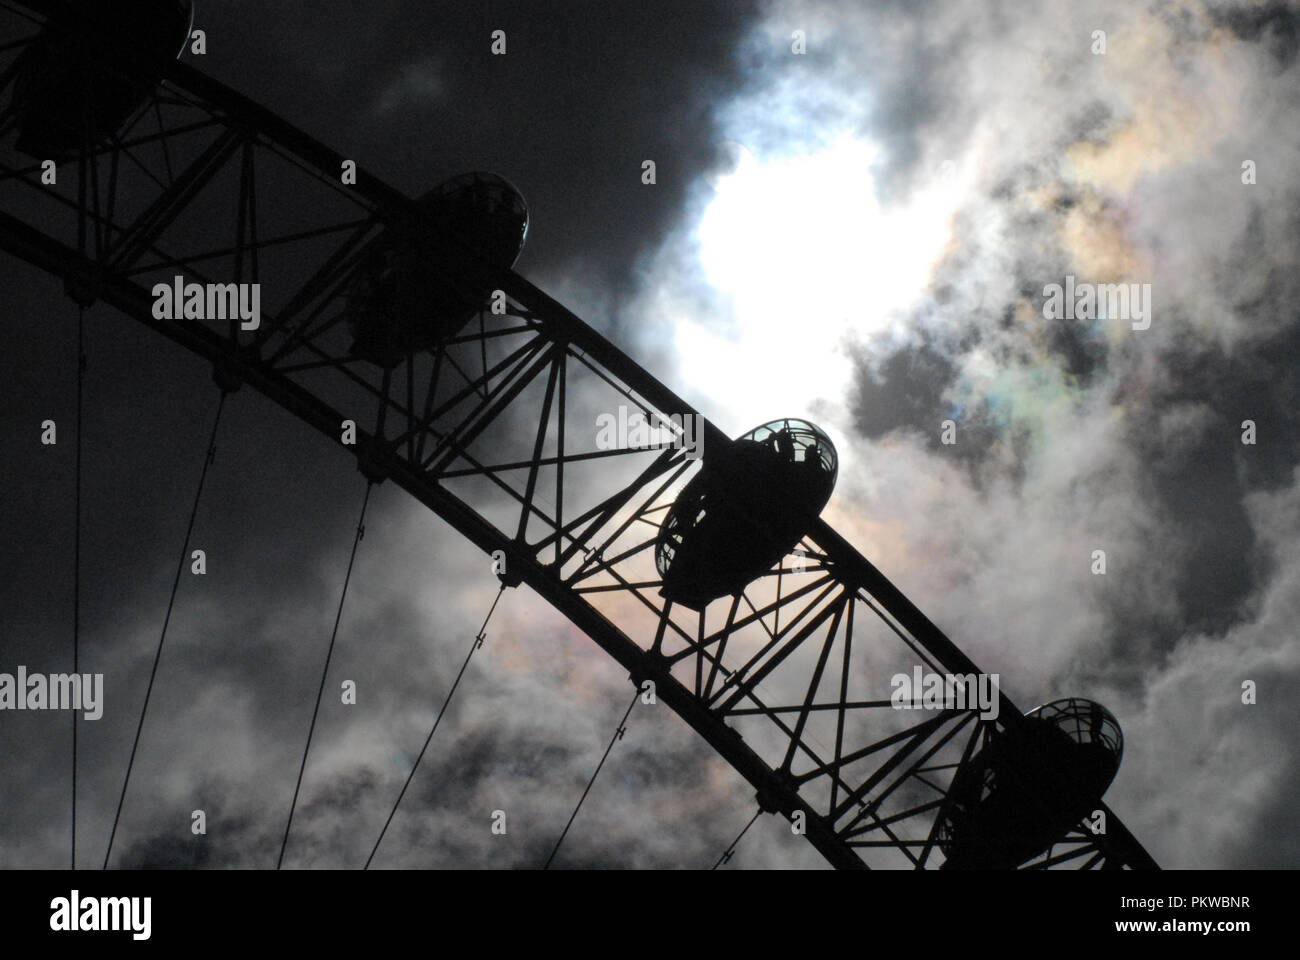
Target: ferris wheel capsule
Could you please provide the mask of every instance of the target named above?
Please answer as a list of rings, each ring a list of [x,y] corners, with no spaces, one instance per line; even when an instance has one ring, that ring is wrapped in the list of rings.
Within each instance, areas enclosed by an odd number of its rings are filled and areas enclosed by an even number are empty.
[[[149,93],[163,77],[168,64],[182,54],[192,32],[194,10],[192,0],[88,0],[74,4],[46,24],[40,37],[16,61],[12,106],[17,116],[17,149],[40,159],[64,160],[81,149],[87,136],[97,145],[118,131],[143,104]]]
[[[348,290],[348,324],[353,337],[352,354],[388,369],[413,352],[427,350],[456,332],[487,304],[492,292],[475,283],[450,283],[446,277],[460,275],[467,262],[504,270],[513,266],[522,250],[529,225],[528,208],[519,190],[503,177],[489,172],[471,172],[449,179],[415,201],[420,216],[412,232],[387,233],[377,239]],[[456,251],[463,251],[466,263],[431,263],[432,249],[425,241],[428,233],[438,236]]]
[[[739,437],[724,454],[715,453],[681,492],[663,525],[656,544],[656,565],[662,580],[662,596],[697,611],[716,598],[736,594],[792,550],[830,498],[839,466],[834,445],[821,429],[807,421],[787,418],[764,424]]]
[[[1026,713],[1024,722],[993,736],[977,756],[955,774],[948,793],[948,806],[939,823],[938,842],[946,857],[944,869],[1012,869],[1043,852],[1093,811],[1116,774],[1123,753],[1123,737],[1117,720],[1102,704],[1080,698],[1066,698],[1040,706]]]
[[[495,267],[511,268],[517,260],[524,246],[529,224],[528,208],[519,190],[505,178],[495,173],[476,171],[450,178],[420,197],[417,203],[425,217],[440,230]]]

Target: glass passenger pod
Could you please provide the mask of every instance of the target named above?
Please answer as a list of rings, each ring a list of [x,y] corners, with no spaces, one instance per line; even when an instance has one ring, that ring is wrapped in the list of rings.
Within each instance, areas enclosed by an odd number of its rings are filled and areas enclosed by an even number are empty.
[[[821,429],[806,421],[787,418],[762,425],[736,439],[729,451],[710,454],[699,472],[680,493],[662,527],[656,545],[656,566],[662,581],[661,596],[698,611],[714,599],[736,594],[792,551],[832,495],[839,461],[833,443]]]
[[[470,172],[447,180],[416,200],[422,217],[413,235],[386,233],[377,238],[348,290],[348,322],[353,338],[352,354],[385,367],[392,367],[412,352],[427,350],[459,331],[476,313],[485,308],[492,292],[463,279],[464,265],[453,263],[431,264],[432,253],[426,246],[433,235],[463,249],[466,263],[476,262],[500,269],[512,268],[522,250],[529,226],[528,208],[520,192],[505,178],[488,172]]]
[[[1116,774],[1122,756],[1123,740],[1118,722],[1103,705],[1081,698],[1066,698],[1032,709],[1018,730],[1005,730],[990,739],[978,755],[955,775],[948,791],[948,803],[939,825],[938,842],[947,858],[944,867],[948,869],[1011,869],[1044,852],[1093,811]]]
[[[1025,715],[1035,718],[1064,733],[1075,745],[1076,760],[1086,757],[1094,758],[1091,765],[1095,770],[1094,779],[1101,791],[1106,790],[1117,771],[1123,754],[1123,735],[1117,720],[1102,704],[1080,698],[1065,698],[1034,708]]]
[[[96,147],[118,132],[146,101],[149,94],[165,74],[169,62],[179,58],[188,43],[193,23],[193,4],[188,0],[82,0],[50,18],[39,37],[25,50],[16,63],[11,106],[17,118],[17,149],[38,159],[65,160],[76,154],[87,138]]]
[[[418,203],[430,222],[445,235],[452,237],[494,267],[511,268],[517,260],[525,243],[529,222],[529,212],[521,193],[503,177],[489,172],[471,172],[449,179],[421,197]]]

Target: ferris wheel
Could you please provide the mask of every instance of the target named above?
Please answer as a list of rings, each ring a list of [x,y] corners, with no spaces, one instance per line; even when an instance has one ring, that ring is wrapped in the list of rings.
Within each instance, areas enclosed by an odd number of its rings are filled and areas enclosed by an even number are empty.
[[[995,688],[992,703],[975,695],[983,672],[879,571],[819,516],[835,488],[839,458],[828,434],[802,417],[779,418],[731,439],[598,332],[512,269],[528,235],[529,209],[517,188],[496,173],[466,172],[413,200],[269,111],[185,63],[194,16],[187,0],[136,3],[4,0],[0,16],[0,248],[61,280],[79,310],[105,303],[212,364],[217,410],[209,450],[218,434],[225,398],[247,387],[354,455],[367,489],[391,482],[443,519],[489,558],[502,590],[527,585],[627,671],[636,703],[666,704],[753,787],[756,814],[779,814],[835,868],[1156,868],[1155,862],[1101,799],[1120,764],[1124,738],[1104,706],[1078,697],[1056,700],[1025,713]],[[906,697],[889,688],[900,675],[909,681]],[[735,843],[720,847],[719,864],[730,861]],[[117,813],[131,786],[128,764]],[[221,238],[196,250],[197,236]]]

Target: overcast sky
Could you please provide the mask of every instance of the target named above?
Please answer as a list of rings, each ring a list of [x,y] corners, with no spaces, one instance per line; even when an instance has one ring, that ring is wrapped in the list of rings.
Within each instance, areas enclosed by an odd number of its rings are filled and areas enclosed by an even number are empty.
[[[519,271],[590,322],[733,436],[777,416],[807,416],[831,433],[843,461],[827,518],[1025,708],[1069,694],[1105,702],[1125,729],[1125,759],[1106,800],[1163,867],[1300,866],[1296,729],[1300,728],[1300,427],[1298,5],[1279,2],[1004,2],[458,3],[201,3],[208,53],[191,61],[414,196],[465,169],[496,170],[521,187],[533,219]],[[210,556],[207,577],[183,578],[114,854],[114,865],[274,866],[364,487],[353,459],[251,390],[229,398],[193,538]],[[100,865],[217,398],[206,365],[105,306],[88,313],[81,669],[106,673],[105,718],[81,725],[78,863]],[[382,866],[533,867],[543,862],[633,692],[623,670],[524,587],[506,594],[376,862]],[[330,680],[356,679],[357,706],[324,699],[286,861],[293,866],[360,866],[496,591],[484,556],[390,483],[374,491],[339,633]],[[75,309],[55,281],[8,257],[0,259],[4,451],[0,671],[70,667]],[[558,858],[564,866],[709,867],[753,812],[752,789],[668,711],[636,711]],[[67,865],[69,741],[66,714],[0,714],[0,866]],[[1045,318],[1045,285],[1078,282],[1151,284],[1151,322]],[[820,866],[821,857],[768,816],[747,834],[735,867]],[[38,444],[44,418],[60,422],[57,448]],[[191,810],[207,812],[208,836],[190,835]],[[489,54],[493,29],[507,31],[507,56]],[[507,811],[507,836],[489,833],[494,809]],[[656,161],[656,185],[641,184],[643,160]],[[1254,420],[1258,442],[1242,444],[1242,421]],[[957,443],[940,442],[942,421],[953,420]],[[1094,550],[1106,551],[1106,575],[1092,573]]]

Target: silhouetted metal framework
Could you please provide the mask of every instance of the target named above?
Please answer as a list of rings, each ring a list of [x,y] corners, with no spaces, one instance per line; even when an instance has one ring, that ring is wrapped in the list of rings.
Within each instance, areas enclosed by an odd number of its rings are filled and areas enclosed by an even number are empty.
[[[250,385],[339,445],[343,419],[356,421],[358,446],[340,446],[369,476],[390,478],[486,552],[502,551],[510,583],[526,583],[628,670],[635,682],[654,680],[659,700],[671,707],[756,789],[760,808],[792,818],[802,811],[807,838],[835,867],[939,866],[935,835],[953,773],[999,730],[1022,721],[1021,712],[1003,695],[995,722],[968,710],[910,711],[891,708],[889,677],[899,672],[979,673],[978,668],[887,579],[822,520],[815,522],[800,549],[737,596],[716,601],[698,613],[662,600],[653,555],[658,529],[676,495],[701,466],[676,445],[635,438],[599,450],[594,423],[599,413],[636,412],[652,422],[696,411],[594,330],[518,274],[477,266],[448,240],[432,240],[430,268],[465,290],[502,289],[508,308],[503,316],[487,311],[433,352],[414,352],[387,371],[350,355],[344,312],[347,286],[373,238],[414,218],[414,202],[360,168],[354,187],[339,182],[345,158],[249,100],[180,61],[117,135],[60,166],[58,186],[41,185],[39,163],[13,150],[14,114],[8,107],[14,60],[57,3],[2,1],[7,33],[0,45],[0,246],[65,281],[69,294],[81,302],[103,301],[213,363],[220,383]],[[151,287],[180,275],[190,282],[260,282],[263,296],[261,329],[245,333],[230,322],[155,318]],[[1154,868],[1156,864],[1110,811],[1104,836],[1078,827],[1026,867]],[[704,457],[732,441],[701,417]]]

